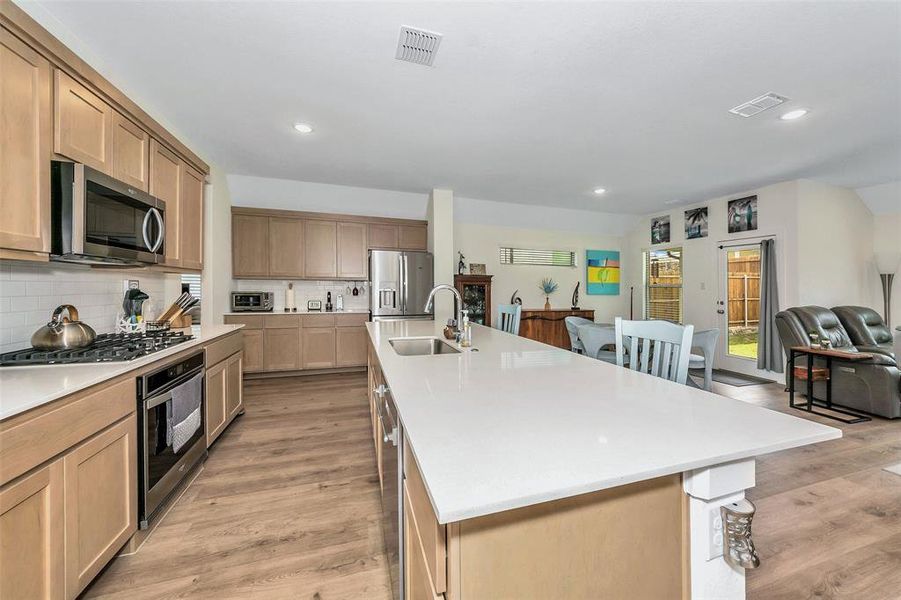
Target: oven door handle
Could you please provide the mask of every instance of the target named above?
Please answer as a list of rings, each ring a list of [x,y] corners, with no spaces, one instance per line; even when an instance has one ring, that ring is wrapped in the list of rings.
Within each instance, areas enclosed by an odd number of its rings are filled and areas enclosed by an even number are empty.
[[[172,391],[170,390],[161,395],[152,397],[144,401],[145,410],[149,410],[158,406],[172,399]]]

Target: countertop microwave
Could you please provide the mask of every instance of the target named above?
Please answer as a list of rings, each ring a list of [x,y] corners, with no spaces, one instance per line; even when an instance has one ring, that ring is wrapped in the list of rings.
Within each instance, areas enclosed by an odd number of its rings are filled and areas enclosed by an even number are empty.
[[[97,264],[157,264],[165,261],[165,202],[115,179],[83,164],[53,160],[51,166],[51,259],[60,261]]]
[[[231,292],[231,308],[233,312],[271,312],[273,309],[273,292],[267,292],[257,291],[243,292]]]

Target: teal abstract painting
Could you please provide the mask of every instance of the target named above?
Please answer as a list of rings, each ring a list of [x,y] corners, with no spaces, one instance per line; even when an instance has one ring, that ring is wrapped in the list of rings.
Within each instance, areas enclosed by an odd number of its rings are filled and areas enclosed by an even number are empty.
[[[586,290],[588,295],[620,295],[620,251],[587,250],[586,266],[587,270],[587,281]]]

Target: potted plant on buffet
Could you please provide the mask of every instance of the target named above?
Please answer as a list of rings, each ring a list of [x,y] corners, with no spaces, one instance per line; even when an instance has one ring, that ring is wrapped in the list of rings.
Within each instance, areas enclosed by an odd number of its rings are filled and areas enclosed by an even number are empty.
[[[549,300],[549,296],[557,290],[560,285],[551,278],[544,278],[539,282],[539,287],[546,296],[546,300],[544,308],[546,310],[551,310],[551,305]]]

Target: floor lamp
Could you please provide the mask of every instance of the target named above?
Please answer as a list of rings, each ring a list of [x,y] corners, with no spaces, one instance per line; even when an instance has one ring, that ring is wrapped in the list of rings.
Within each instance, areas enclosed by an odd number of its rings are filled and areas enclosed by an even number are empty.
[[[901,263],[901,253],[888,252],[876,253],[876,265],[881,279],[884,303],[884,319],[887,327],[891,328],[891,295],[894,276]]]

